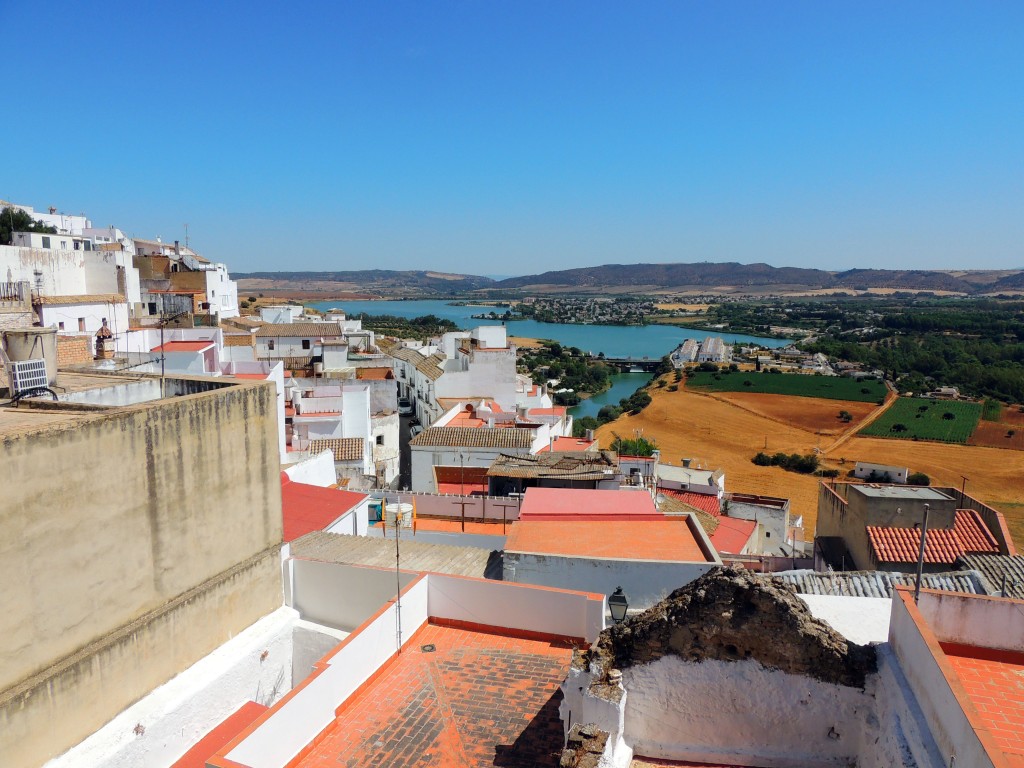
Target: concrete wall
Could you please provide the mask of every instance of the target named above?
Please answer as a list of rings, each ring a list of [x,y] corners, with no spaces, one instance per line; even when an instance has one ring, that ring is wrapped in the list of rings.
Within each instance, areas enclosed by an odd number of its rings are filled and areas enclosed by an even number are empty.
[[[27,281],[32,285],[32,289],[46,295],[79,295],[87,293],[84,251],[28,248],[9,246],[0,246],[0,281],[12,282]]]
[[[23,588],[0,591],[0,694],[3,722],[0,740],[13,733],[19,750],[34,746],[37,759],[70,746],[143,694],[280,604],[276,549],[282,531],[274,388],[268,383],[223,388],[119,409],[46,428],[7,433],[0,449],[0,459],[10,479],[0,500],[0,581]],[[172,626],[157,630],[158,614],[186,594],[191,606],[206,601],[209,614],[178,612]],[[227,571],[255,557],[248,576],[217,582]],[[90,642],[112,647],[106,657],[85,648]],[[127,626],[135,627],[128,641],[112,639]],[[85,652],[84,660],[68,669],[69,655]],[[59,738],[52,732],[51,723],[62,722]]]
[[[240,631],[280,606],[279,551],[275,546],[172,601],[105,636],[57,664],[0,694],[0,765],[10,768],[34,767],[83,740],[124,709],[222,645]],[[76,581],[65,574],[65,583],[73,590]]]
[[[592,559],[510,552],[506,551],[504,555],[503,581],[609,594],[621,585],[628,597],[631,609],[645,609],[662,599],[674,590],[693,581],[718,564],[714,563],[679,563],[663,561]]]

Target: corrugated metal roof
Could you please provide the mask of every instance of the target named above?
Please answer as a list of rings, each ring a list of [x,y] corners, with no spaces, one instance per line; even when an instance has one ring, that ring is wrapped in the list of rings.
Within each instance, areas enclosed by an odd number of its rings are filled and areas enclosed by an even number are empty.
[[[401,545],[401,566],[403,570],[440,573],[483,578],[500,578],[501,559],[499,554],[482,548],[432,544],[414,541],[410,532],[403,531]],[[391,569],[395,569],[395,542],[389,539],[346,535],[315,531],[293,541],[290,546],[292,556],[314,560]]]
[[[996,554],[964,554],[958,558],[955,565],[960,569],[979,572],[987,583],[986,585],[990,594],[999,594],[1004,585],[1004,576],[1007,596],[1019,599],[1024,599],[1024,556],[1017,555],[1013,556]]]
[[[559,478],[579,480],[599,480],[609,477],[609,472],[613,473],[618,465],[617,456],[608,450],[598,452],[549,452],[526,456],[502,454],[495,458],[487,472],[487,476],[523,478]]]
[[[427,446],[529,449],[533,441],[533,430],[521,428],[487,428],[465,427],[430,427],[411,440],[409,444],[413,446]]]
[[[795,587],[799,594],[891,598],[895,586],[914,586],[915,575],[896,572],[872,571],[831,572],[817,572],[810,570],[794,570],[765,575],[765,577],[776,577]],[[940,573],[922,574],[922,588],[972,594],[987,594],[986,587],[980,573],[974,571],[965,570]]]
[[[261,338],[268,337],[297,337],[312,338],[341,336],[343,332],[339,324],[330,322],[314,323],[297,323],[265,324],[256,329],[256,336]]]

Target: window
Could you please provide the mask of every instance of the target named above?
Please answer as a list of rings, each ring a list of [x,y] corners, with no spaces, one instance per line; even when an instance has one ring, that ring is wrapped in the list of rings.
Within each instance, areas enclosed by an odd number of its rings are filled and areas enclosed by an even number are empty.
[[[48,250],[51,246],[51,241],[49,237],[45,236],[41,238],[41,247]]]
[[[766,531],[765,534],[765,538],[770,538],[771,535],[769,531]]]
[[[273,351],[275,348],[275,343],[274,339],[269,339],[268,342],[268,350]]]
[[[84,241],[84,250],[86,251],[90,251],[92,250],[91,245],[91,241]]]
[[[384,437],[383,435],[379,435],[377,436],[376,437],[376,445],[381,446],[385,445],[384,444]]]
[[[216,296],[216,295],[215,291],[211,290],[211,298],[215,298]]]
[[[86,327],[85,318],[78,318],[78,326],[80,332],[86,332]]]
[[[303,340],[302,341],[302,349],[307,350],[311,349],[311,343],[309,339],[305,339]]]
[[[73,249],[76,250],[81,250],[81,241],[73,241]]]
[[[62,250],[66,250],[67,248],[67,242],[63,240],[61,241],[60,242],[60,249]]]
[[[65,330],[65,323],[62,321],[58,323],[58,330],[63,331]]]
[[[150,315],[157,315],[157,307],[155,302],[148,302],[148,311]]]

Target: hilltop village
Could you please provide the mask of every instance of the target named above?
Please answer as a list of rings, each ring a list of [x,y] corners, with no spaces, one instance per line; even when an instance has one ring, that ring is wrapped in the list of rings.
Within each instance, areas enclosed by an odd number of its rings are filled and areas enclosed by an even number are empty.
[[[872,358],[816,351],[803,343],[770,349],[695,333],[651,365],[651,380],[604,421],[576,420],[564,396],[569,366],[514,340],[504,324],[486,324],[414,338],[380,331],[340,307],[323,312],[292,302],[242,297],[227,265],[183,242],[129,237],[121,227],[95,227],[87,217],[3,202],[1,215],[19,223],[0,247],[0,429],[7,480],[0,496],[0,616],[0,766],[277,768],[324,765],[593,766],[1013,766],[1024,762],[1024,560],[1014,546],[1021,530],[1024,412],[994,396],[967,397],[957,386],[901,384]],[[572,322],[640,323],[654,302],[525,301],[526,313],[568,312]],[[675,308],[684,320],[706,309]]]

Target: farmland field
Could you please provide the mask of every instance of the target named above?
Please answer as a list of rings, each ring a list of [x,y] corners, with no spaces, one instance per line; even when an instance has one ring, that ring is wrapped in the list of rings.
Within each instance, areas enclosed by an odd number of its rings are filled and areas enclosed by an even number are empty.
[[[687,380],[686,386],[693,389],[722,392],[746,392],[865,402],[875,402],[887,396],[887,389],[882,381],[872,380],[859,382],[849,378],[798,374],[778,374],[726,371],[717,373],[698,371]]]
[[[1005,512],[1015,540],[1024,542],[1024,460],[1024,452],[950,443],[891,440],[856,436],[832,450],[835,436],[817,435],[795,419],[785,419],[784,400],[778,396],[763,416],[752,412],[753,398],[743,398],[745,407],[725,400],[733,396],[713,397],[681,386],[678,391],[652,389],[653,403],[637,415],[625,415],[597,430],[602,448],[610,444],[615,433],[631,437],[635,432],[656,440],[665,461],[678,465],[682,457],[726,471],[726,490],[790,498],[792,513],[803,516],[808,536],[816,523],[818,478],[752,464],[751,459],[757,451],[807,454],[820,444],[826,466],[836,467],[844,474],[859,460],[907,467],[930,475],[933,484],[959,487],[967,475],[967,493]],[[846,408],[854,414],[854,424],[863,416],[848,405],[836,403],[820,417],[832,419],[831,409]],[[813,400],[791,398],[794,410],[806,408]]]
[[[943,442],[966,443],[979,423],[982,407],[979,403],[934,400],[919,398],[899,398],[883,415],[862,430],[860,434],[867,436],[906,439],[934,440]]]
[[[751,412],[782,423],[822,435],[836,435],[855,426],[878,407],[874,402],[870,403],[809,398],[795,399],[789,396],[743,392],[715,393],[714,397],[736,405]],[[850,415],[850,423],[839,418],[840,411],[844,411]]]
[[[994,420],[981,420],[968,441],[970,445],[988,446],[1018,450],[1024,450],[1024,413],[1019,406],[999,406],[999,412]]]

